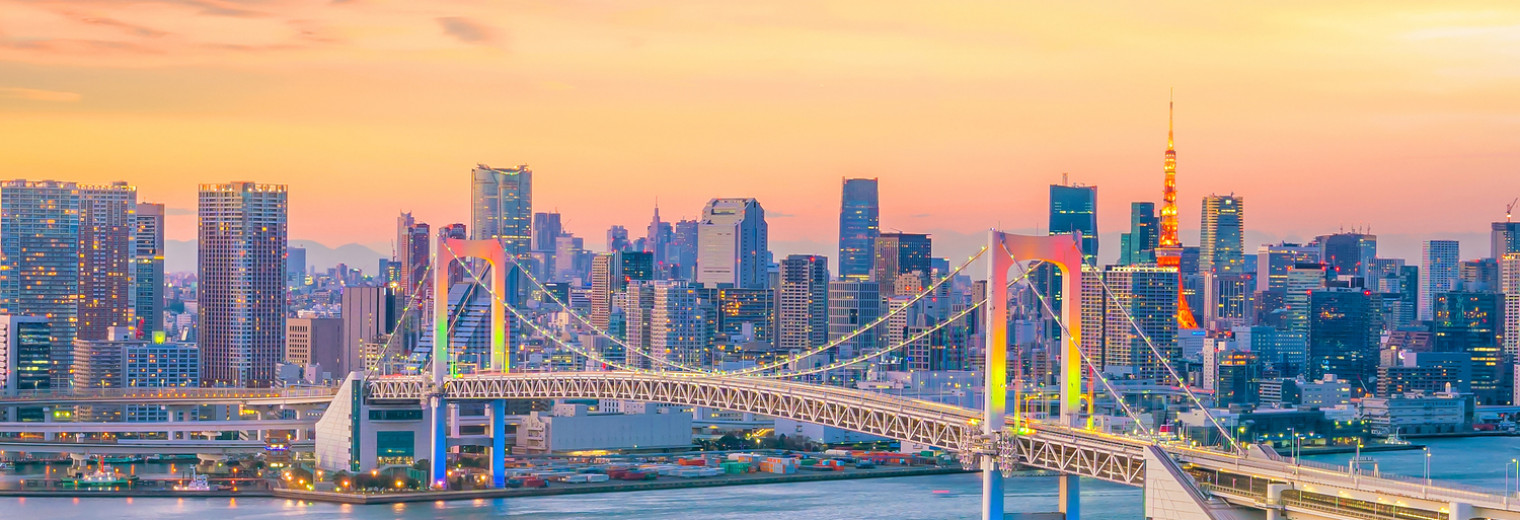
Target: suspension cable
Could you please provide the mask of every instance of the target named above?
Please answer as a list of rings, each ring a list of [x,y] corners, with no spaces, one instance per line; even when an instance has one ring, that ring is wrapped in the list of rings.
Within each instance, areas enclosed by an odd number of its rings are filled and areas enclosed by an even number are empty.
[[[544,291],[553,301],[596,334],[624,348],[625,352],[632,351],[641,356],[659,360],[668,366],[694,372],[725,373],[735,375],[745,375],[765,371],[790,364],[794,360],[813,356],[841,345],[871,329],[884,323],[913,304],[936,291],[943,284],[951,280],[987,251],[985,246],[959,266],[911,298],[904,307],[893,310],[873,321],[840,337],[797,354],[791,355],[779,361],[731,371],[712,371],[668,361],[663,358],[656,358],[641,350],[628,346],[623,340],[592,324],[588,319],[560,300],[530,273],[519,265],[518,267],[538,290]],[[508,259],[516,265],[515,259]]]
[[[409,292],[406,308],[397,320],[393,330],[404,324],[407,317],[418,300],[421,293],[421,289],[433,267],[434,266],[430,263]],[[384,363],[385,358],[395,338],[395,334],[389,334],[381,350],[377,354],[377,365],[372,369],[366,366],[365,371],[366,375],[372,375],[375,371],[380,369],[380,365]]]
[[[1202,402],[1191,389],[1185,380],[1179,376],[1169,359],[1159,351],[1150,338],[1138,324],[1128,309],[1114,294],[1100,273],[1097,277],[1103,291],[1121,312],[1123,316],[1135,331],[1142,339],[1152,354],[1159,360],[1161,365],[1189,398],[1205,415],[1215,427],[1237,452],[1242,448],[1239,443]],[[1074,242],[1073,249],[1077,248]]]
[[[974,303],[967,308],[955,314],[931,327],[896,345],[880,349],[864,355],[818,367],[760,375],[756,377],[771,377],[775,378],[794,377],[814,374],[842,368],[880,357],[888,353],[903,349],[939,330],[962,319],[979,308],[988,301],[989,296],[984,296],[982,300]],[[1026,273],[1008,282],[1007,286],[1011,286],[1027,278],[1028,274]]]
[[[1084,364],[1091,372],[1095,380],[1101,383],[1127,415],[1134,421],[1135,425],[1148,434],[1152,433],[1150,429],[1145,427],[1137,414],[1127,405],[1122,396],[1098,370],[1093,361],[1078,344],[1075,350]],[[1025,273],[1024,277],[1028,276],[1029,272],[1044,262],[1038,260],[1030,263],[1027,268],[1023,267],[1017,257],[1003,243],[1002,248],[1009,256]],[[1032,283],[1028,288],[1034,294],[1044,310],[1053,317],[1057,315],[1047,300]],[[1066,337],[1074,342],[1078,337],[1070,332],[1069,326],[1064,319],[1056,318],[1056,322]],[[1066,355],[1063,350],[1062,355]]]
[[[492,295],[498,304],[503,305],[516,317],[557,345],[588,358],[621,370],[647,374],[657,374],[671,376],[694,377],[716,377],[745,375],[789,364],[790,360],[779,361],[742,370],[728,371],[672,372],[643,369],[608,359],[598,354],[570,344],[559,339],[531,320],[509,303],[500,295],[487,288],[487,293]],[[484,281],[465,263],[461,262],[466,273],[484,288]],[[809,354],[792,359],[805,358],[832,347],[843,342],[835,342],[828,345],[816,348]],[[882,350],[891,351],[904,347],[917,339],[888,347]],[[446,246],[452,256],[459,258],[452,250]],[[983,248],[973,259],[985,252],[987,248]],[[861,360],[873,358],[878,356],[862,356]],[[857,335],[862,331],[857,330],[853,333]]]

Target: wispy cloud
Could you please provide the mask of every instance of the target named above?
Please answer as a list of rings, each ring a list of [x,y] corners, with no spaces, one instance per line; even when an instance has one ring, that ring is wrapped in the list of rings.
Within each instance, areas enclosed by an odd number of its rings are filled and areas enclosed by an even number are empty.
[[[435,18],[445,33],[465,43],[474,44],[491,44],[497,40],[496,29],[464,17],[450,16]]]
[[[0,87],[0,98],[50,102],[78,102],[82,97],[79,93],[15,87]]]
[[[168,207],[165,211],[166,215],[171,216],[182,216],[191,215],[195,214],[194,210],[186,208],[174,207]]]

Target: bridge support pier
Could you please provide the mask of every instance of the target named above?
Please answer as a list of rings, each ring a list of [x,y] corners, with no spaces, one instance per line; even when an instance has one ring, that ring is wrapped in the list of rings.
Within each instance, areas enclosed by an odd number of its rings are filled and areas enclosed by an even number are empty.
[[[1267,489],[1266,502],[1267,508],[1266,510],[1267,520],[1284,520],[1285,516],[1283,506],[1281,502],[1283,492],[1289,487],[1284,484],[1268,484]]]
[[[433,423],[432,428],[431,442],[430,479],[429,487],[447,486],[447,423],[448,411],[447,406],[440,396],[435,395],[429,398],[429,406]]]
[[[491,421],[490,425],[492,441],[490,455],[490,466],[493,488],[502,488],[506,487],[505,466],[505,434],[506,420],[505,415],[506,401],[502,399],[492,401],[489,405]]]
[[[1475,517],[1474,507],[1470,504],[1457,502],[1451,502],[1448,508],[1448,520],[1470,520]]]
[[[1058,497],[1059,507],[1058,511],[1068,520],[1075,520],[1080,518],[1080,476],[1067,474],[1059,476],[1059,492]]]

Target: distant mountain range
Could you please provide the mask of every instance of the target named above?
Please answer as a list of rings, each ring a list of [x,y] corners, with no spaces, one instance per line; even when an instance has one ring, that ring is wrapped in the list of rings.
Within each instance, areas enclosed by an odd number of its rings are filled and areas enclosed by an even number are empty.
[[[314,266],[320,272],[341,263],[360,269],[367,275],[376,275],[378,268],[378,261],[390,254],[382,254],[368,246],[352,243],[333,248],[312,240],[291,240],[291,247],[302,247],[306,249],[306,263],[309,269]],[[168,240],[166,244],[166,271],[171,273],[178,272],[195,272],[197,268],[197,249],[195,241],[184,241]]]

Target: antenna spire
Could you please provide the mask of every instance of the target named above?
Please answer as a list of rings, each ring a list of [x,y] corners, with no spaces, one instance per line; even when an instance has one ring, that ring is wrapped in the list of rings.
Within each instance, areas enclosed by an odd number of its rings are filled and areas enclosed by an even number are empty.
[[[1169,106],[1168,129],[1168,150],[1172,150],[1174,147],[1173,128],[1174,100],[1174,88],[1169,90]]]

